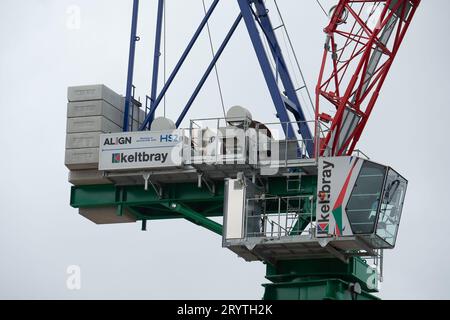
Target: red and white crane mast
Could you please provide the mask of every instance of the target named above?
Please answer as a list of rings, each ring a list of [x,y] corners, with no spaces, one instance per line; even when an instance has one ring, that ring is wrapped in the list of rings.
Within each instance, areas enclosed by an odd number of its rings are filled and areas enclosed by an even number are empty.
[[[318,153],[323,156],[339,156],[352,154],[368,120],[393,62],[419,4],[421,0],[341,0],[330,12],[331,17],[329,25],[324,30],[327,36],[324,51],[322,64],[316,89],[316,120],[326,125],[320,140]],[[331,106],[331,110],[322,111],[326,105]]]

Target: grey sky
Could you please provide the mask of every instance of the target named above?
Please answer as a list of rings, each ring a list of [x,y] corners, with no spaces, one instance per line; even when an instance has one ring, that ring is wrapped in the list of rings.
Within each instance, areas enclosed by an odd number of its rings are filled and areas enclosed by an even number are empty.
[[[261,263],[247,263],[221,247],[221,238],[185,221],[150,222],[148,232],[141,232],[139,224],[106,226],[98,226],[80,216],[69,205],[70,187],[64,162],[66,92],[67,86],[102,83],[123,94],[125,87],[131,8],[131,0],[1,0],[0,5],[0,102],[2,154],[0,164],[0,298],[50,298],[73,299],[85,298],[184,299],[258,299],[262,297],[265,270]],[[450,82],[446,73],[450,70],[446,34],[450,29],[450,2],[443,0],[423,0],[405,40],[359,146],[376,161],[389,164],[410,180],[397,248],[385,254],[385,278],[380,295],[384,299],[450,298],[450,244],[445,231],[450,222],[447,206],[450,156],[448,140],[449,96]],[[249,108],[257,120],[275,122],[274,111],[247,34],[242,25],[218,65],[227,107],[240,103]],[[322,30],[327,21],[314,1],[279,0],[310,88],[314,88],[320,64],[324,38]],[[168,0],[168,70],[172,68],[203,14],[201,0]],[[168,96],[167,116],[175,119],[210,59],[208,40],[204,34]],[[141,97],[149,93],[156,0],[142,0],[135,84]],[[203,118],[222,114],[217,89],[211,77],[187,118]],[[210,23],[215,44],[221,41],[238,12],[236,1],[223,1]],[[70,292],[66,287],[66,267],[79,264],[82,274],[82,289]],[[67,10],[72,4],[81,8],[81,28],[73,30],[67,27]],[[328,9],[334,1],[323,0]]]

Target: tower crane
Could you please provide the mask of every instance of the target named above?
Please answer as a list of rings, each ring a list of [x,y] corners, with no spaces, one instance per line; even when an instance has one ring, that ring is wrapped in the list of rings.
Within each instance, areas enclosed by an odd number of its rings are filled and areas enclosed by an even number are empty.
[[[165,7],[165,0],[158,0],[152,85],[143,105],[136,97],[133,82],[139,8],[139,0],[133,0],[133,9],[127,83],[124,97],[103,85],[69,87],[68,92],[68,111],[65,165],[70,169],[69,180],[72,184],[70,205],[86,218],[98,224],[140,222],[142,230],[146,230],[148,220],[186,219],[222,237],[222,245],[247,261],[262,261],[267,268],[264,299],[374,299],[383,275],[383,250],[395,247],[408,181],[394,169],[374,161],[355,149],[419,4],[421,0],[339,0],[329,11],[330,22],[324,29],[326,40],[316,88],[314,119],[307,119],[299,94],[309,95],[306,83],[296,86],[278,39],[281,31],[291,41],[283,21],[279,27],[272,24],[273,11],[267,9],[268,0],[237,0],[236,17],[222,43],[213,53],[213,57],[176,121],[155,115],[195,44],[222,1],[213,0],[191,39],[162,87],[158,90],[160,56]],[[243,106],[233,106],[223,117],[208,119],[191,119],[187,128],[181,127],[186,116],[240,24],[245,25],[278,118],[276,123],[261,123]],[[223,217],[223,224],[213,221],[212,217]]]

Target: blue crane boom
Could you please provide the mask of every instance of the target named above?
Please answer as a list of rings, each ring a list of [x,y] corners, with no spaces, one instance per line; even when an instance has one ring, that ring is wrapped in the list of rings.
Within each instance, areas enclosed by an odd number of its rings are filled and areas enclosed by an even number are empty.
[[[229,42],[241,20],[243,18],[274,105],[279,120],[282,124],[283,130],[287,138],[291,140],[298,140],[297,133],[301,135],[302,139],[305,143],[306,150],[309,156],[313,158],[314,146],[314,139],[298,97],[282,51],[275,35],[268,11],[263,1],[237,0],[240,12],[223,42],[201,78],[186,105],[181,111],[176,125],[179,126],[192,105],[207,79]],[[160,43],[161,39],[164,1],[158,0],[158,8],[153,73],[153,78],[150,100],[150,109],[145,120],[140,127],[140,130],[145,130],[150,127],[156,111],[176,77],[204,28],[221,0],[214,0],[195,32],[163,87],[157,96],[157,83],[159,68]],[[140,0],[134,0],[134,5],[132,23],[132,33],[130,45],[130,61],[128,71],[128,76],[125,115],[129,113],[131,102],[131,95],[136,37],[137,13]],[[269,44],[272,57],[278,67],[275,74],[271,66],[269,54],[264,48],[263,41],[258,30],[258,25]],[[298,127],[296,132],[289,117],[289,111],[293,115]],[[276,82],[279,75],[283,89],[283,93]],[[124,118],[124,128],[128,128],[128,116]]]

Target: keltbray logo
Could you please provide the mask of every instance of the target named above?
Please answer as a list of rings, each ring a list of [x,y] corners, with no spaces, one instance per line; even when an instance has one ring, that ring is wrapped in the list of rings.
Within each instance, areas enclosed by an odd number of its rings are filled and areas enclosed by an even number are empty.
[[[333,173],[332,169],[335,167],[333,163],[324,160],[323,164],[322,177],[322,187],[320,191],[319,189],[318,195],[320,211],[320,218],[317,225],[317,233],[320,235],[328,235],[329,231],[330,215],[331,206],[330,208],[331,181]]]
[[[137,163],[154,162],[158,162],[163,164],[167,162],[168,157],[168,153],[152,153],[140,152],[136,152],[132,154],[116,153],[112,154],[112,164]]]
[[[112,155],[112,163],[116,164],[119,163],[120,163],[121,158],[121,154],[116,154],[118,153]]]
[[[342,188],[334,206],[332,210],[332,213],[336,223],[335,226],[334,234],[338,236],[341,236],[344,230],[343,221],[343,202],[348,190],[349,184],[355,167],[358,162],[359,159],[356,159],[350,170]]]

